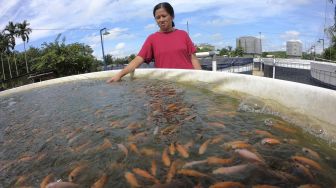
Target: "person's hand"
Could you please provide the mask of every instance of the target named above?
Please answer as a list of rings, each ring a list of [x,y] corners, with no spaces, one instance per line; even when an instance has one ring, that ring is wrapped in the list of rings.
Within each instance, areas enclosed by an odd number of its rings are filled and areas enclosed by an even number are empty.
[[[111,83],[120,81],[121,79],[121,77],[117,75],[114,76],[106,81],[107,83]]]

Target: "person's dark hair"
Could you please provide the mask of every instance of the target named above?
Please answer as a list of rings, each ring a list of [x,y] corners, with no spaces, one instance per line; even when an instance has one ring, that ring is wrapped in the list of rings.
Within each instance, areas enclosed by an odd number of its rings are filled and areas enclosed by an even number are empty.
[[[156,10],[161,9],[159,8],[164,8],[168,13],[170,16],[174,18],[174,10],[172,6],[167,2],[163,2],[158,4],[154,7],[153,11],[153,15],[155,18],[155,14]],[[176,26],[175,25],[173,20],[172,23],[172,27]]]

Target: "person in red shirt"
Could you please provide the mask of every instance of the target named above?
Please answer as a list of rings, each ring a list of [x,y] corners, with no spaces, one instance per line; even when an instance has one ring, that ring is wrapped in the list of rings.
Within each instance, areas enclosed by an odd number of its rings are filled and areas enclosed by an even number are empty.
[[[152,34],[147,38],[138,54],[125,68],[110,79],[106,82],[113,82],[118,81],[124,76],[129,73],[133,71],[144,62],[148,63],[154,60],[154,66],[157,68],[164,68],[187,69],[201,69],[200,64],[195,54],[196,53],[196,49],[191,40],[189,36],[185,31],[173,28],[175,25],[173,21],[174,17],[174,11],[172,6],[168,2],[164,2],[156,5],[153,10],[153,14],[156,21],[160,29],[159,31]]]

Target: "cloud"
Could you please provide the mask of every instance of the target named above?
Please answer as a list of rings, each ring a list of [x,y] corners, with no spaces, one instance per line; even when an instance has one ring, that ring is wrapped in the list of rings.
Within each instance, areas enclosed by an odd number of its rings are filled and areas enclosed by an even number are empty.
[[[300,36],[300,32],[296,31],[287,31],[279,37],[281,37],[281,38],[287,41],[290,40],[298,40]]]
[[[126,45],[124,44],[126,43],[118,43],[115,48],[115,49],[120,50],[124,49]]]
[[[201,33],[197,33],[193,35],[193,38],[198,38],[202,36],[202,34]]]
[[[116,44],[112,50],[110,50],[109,54],[110,54],[114,57],[124,57],[128,55],[129,55],[129,53],[125,51],[126,44],[123,42],[118,43],[117,46]]]
[[[149,24],[144,27],[146,30],[153,30],[158,29],[158,26],[155,24]]]

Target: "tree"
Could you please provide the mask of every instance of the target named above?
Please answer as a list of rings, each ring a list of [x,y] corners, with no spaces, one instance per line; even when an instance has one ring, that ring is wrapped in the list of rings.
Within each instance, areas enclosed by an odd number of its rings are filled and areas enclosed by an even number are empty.
[[[114,63],[113,60],[112,55],[111,54],[107,54],[105,57],[106,64],[108,65],[112,65]]]
[[[13,51],[14,49],[16,44],[15,40],[15,36],[17,36],[17,25],[10,21],[6,26],[4,30],[5,36],[6,37],[8,38],[8,47],[10,47]],[[14,58],[14,61],[16,69],[17,77],[18,75],[18,71],[15,56],[15,54],[13,54]],[[9,48],[7,48],[7,57],[8,63],[9,65],[9,61],[8,57],[10,53],[11,52]],[[10,76],[11,74],[11,69],[10,71]],[[10,64],[9,67],[10,69]],[[11,77],[12,79],[12,76]]]
[[[242,57],[244,52],[243,48],[241,47],[237,47],[233,53],[235,57],[236,56]]]
[[[6,40],[6,39],[3,33],[0,33],[0,53],[2,68],[2,74],[4,81],[6,78],[4,69],[3,56],[2,56],[3,54],[6,50],[8,43]]]
[[[24,19],[23,23],[21,23],[17,24],[18,30],[18,31],[17,35],[20,36],[23,41],[24,47],[25,57],[26,69],[27,73],[29,73],[28,62],[27,63],[26,49],[25,45],[26,41],[28,44],[29,39],[29,35],[32,31],[32,29],[27,26],[31,25],[25,20]]]

